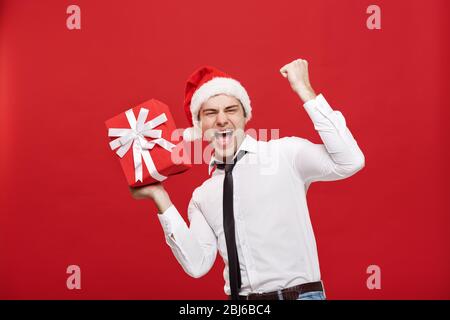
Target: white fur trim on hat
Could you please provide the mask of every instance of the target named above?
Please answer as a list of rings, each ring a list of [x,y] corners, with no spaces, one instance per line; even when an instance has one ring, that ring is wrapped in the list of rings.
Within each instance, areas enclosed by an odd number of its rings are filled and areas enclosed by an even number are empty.
[[[198,113],[200,109],[202,104],[207,101],[211,97],[220,94],[226,94],[234,97],[240,100],[245,111],[247,122],[252,117],[250,99],[247,92],[243,86],[236,80],[231,78],[221,77],[215,77],[204,84],[196,90],[192,97],[190,107],[192,117],[193,125],[198,127]]]
[[[190,127],[185,129],[183,132],[183,139],[188,142],[200,139],[202,139],[202,132],[200,128],[196,126],[192,127]]]

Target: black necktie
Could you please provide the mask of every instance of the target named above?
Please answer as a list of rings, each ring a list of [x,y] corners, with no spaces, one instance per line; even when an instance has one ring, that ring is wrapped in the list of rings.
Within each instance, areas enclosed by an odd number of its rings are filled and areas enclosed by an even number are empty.
[[[238,300],[239,290],[241,287],[241,277],[240,268],[236,244],[233,201],[233,180],[232,171],[235,165],[246,152],[242,150],[240,150],[232,163],[217,164],[217,168],[225,171],[223,190],[223,226],[225,235],[227,250],[231,298],[234,300]]]

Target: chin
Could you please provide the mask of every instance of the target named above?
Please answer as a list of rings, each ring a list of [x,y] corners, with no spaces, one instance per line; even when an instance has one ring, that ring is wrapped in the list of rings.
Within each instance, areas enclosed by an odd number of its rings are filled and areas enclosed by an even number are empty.
[[[224,149],[224,148],[217,146],[215,148],[215,154],[216,158],[220,159],[221,158],[232,158],[236,150],[236,144],[234,140],[231,144]]]

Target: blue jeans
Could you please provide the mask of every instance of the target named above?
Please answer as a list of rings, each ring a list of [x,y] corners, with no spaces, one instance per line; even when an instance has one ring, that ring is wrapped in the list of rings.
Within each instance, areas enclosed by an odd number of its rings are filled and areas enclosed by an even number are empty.
[[[326,300],[325,294],[321,291],[311,291],[313,292],[309,292],[301,294],[298,296],[297,300]]]

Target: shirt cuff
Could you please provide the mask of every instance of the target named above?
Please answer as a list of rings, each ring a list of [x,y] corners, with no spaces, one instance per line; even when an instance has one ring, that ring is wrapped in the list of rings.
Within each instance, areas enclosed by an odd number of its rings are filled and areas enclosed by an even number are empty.
[[[166,235],[169,236],[175,232],[179,226],[183,224],[184,220],[183,219],[174,205],[172,205],[161,214],[157,214],[159,220]]]
[[[336,129],[340,130],[346,126],[345,119],[341,113],[341,112],[333,110],[323,95],[320,94],[315,97],[317,98],[307,101],[303,106],[314,123],[319,122],[325,118],[329,120]]]
[[[318,94],[315,99],[312,99],[303,104],[304,107],[307,111],[309,113],[315,109],[316,109],[320,112],[325,116],[327,116],[333,112],[333,110],[326,100],[324,96],[322,94]]]

